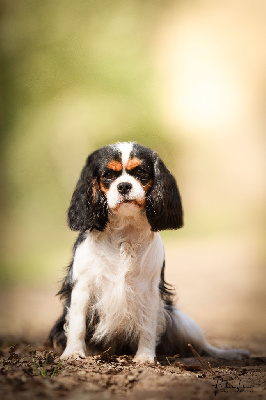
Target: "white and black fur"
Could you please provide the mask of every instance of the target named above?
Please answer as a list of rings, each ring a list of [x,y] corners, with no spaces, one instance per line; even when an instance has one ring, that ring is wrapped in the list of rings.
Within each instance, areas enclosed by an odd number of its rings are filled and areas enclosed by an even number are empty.
[[[183,226],[183,213],[180,195],[174,178],[159,157],[156,152],[135,143],[123,142],[101,148],[89,156],[74,191],[68,212],[68,223],[70,228],[80,232],[73,250],[73,258],[59,293],[64,301],[63,313],[51,330],[48,341],[55,347],[63,349],[62,359],[73,355],[82,357],[111,348],[112,354],[133,354],[136,362],[153,362],[157,354],[174,355],[192,355],[188,344],[192,345],[198,353],[230,359],[248,356],[248,352],[244,350],[222,350],[208,344],[201,330],[191,318],[177,309],[173,303],[173,289],[164,281],[164,248],[158,231],[168,229],[177,229]]]

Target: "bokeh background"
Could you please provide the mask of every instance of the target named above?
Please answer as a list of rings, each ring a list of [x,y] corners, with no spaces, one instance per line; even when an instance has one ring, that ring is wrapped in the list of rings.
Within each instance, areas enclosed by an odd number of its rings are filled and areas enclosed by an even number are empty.
[[[266,332],[265,319],[265,211],[266,45],[266,4],[265,0],[196,1],[172,0],[61,1],[1,0],[1,169],[1,255],[0,334],[25,337],[45,337],[60,308],[59,300],[54,297],[71,255],[71,248],[76,235],[66,226],[66,212],[74,186],[87,155],[98,147],[117,141],[132,140],[156,149],[176,177],[182,196],[185,213],[185,227],[180,231],[162,233],[166,249],[167,279],[176,285],[180,307],[194,317],[208,333],[222,343],[233,339],[250,338],[250,350],[254,341],[261,341]]]

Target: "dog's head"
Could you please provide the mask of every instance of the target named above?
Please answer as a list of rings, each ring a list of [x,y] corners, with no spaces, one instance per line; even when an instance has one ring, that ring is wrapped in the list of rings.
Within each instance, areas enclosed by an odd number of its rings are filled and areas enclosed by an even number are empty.
[[[136,212],[146,213],[152,231],[180,228],[183,224],[183,213],[180,195],[174,178],[159,157],[157,153],[139,144],[124,142],[104,147],[92,153],[87,160],[73,194],[68,212],[68,224],[72,230],[84,231],[96,229],[103,232],[108,222],[108,213],[134,214]]]

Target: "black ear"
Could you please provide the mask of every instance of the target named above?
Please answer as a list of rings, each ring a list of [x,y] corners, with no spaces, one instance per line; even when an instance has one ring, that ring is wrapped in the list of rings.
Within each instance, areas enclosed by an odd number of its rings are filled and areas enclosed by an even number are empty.
[[[97,164],[96,160],[97,156],[96,152],[89,156],[80,176],[73,194],[68,212],[68,225],[73,230],[84,232],[84,231],[96,229],[100,231],[104,230],[108,221],[108,210],[106,198],[99,189],[97,177]]]
[[[161,160],[156,153],[154,164],[154,179],[153,186],[146,199],[146,212],[147,218],[151,226],[151,231],[157,231],[169,229],[177,229],[183,227],[183,213],[181,199],[175,179]]]

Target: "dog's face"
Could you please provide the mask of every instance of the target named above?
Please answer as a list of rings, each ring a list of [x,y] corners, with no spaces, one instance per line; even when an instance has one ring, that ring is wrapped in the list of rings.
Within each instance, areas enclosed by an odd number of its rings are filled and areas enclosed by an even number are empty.
[[[168,229],[176,229],[181,227],[183,223],[183,216],[180,195],[175,180],[156,153],[145,147],[135,143],[124,142],[104,147],[91,154],[88,158],[73,194],[68,214],[68,222],[71,229],[81,231],[97,229],[103,231],[107,225],[109,213],[120,213],[124,215],[131,215],[137,212],[145,213],[153,231]]]
[[[153,168],[151,160],[147,153],[146,156],[139,154],[139,148],[135,145],[132,149],[132,144],[128,143],[124,143],[118,144],[114,147],[114,154],[108,162],[104,162],[103,169],[100,174],[99,180],[101,193],[105,193],[109,210],[115,213],[121,212],[126,213],[134,212],[135,208],[143,209],[145,206],[146,195],[151,188],[153,183]]]

